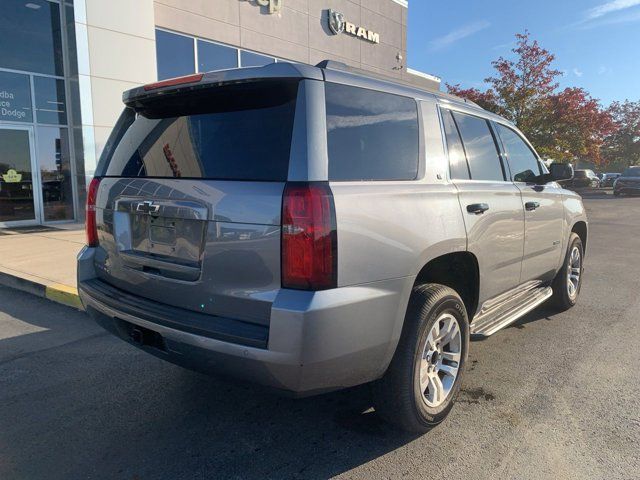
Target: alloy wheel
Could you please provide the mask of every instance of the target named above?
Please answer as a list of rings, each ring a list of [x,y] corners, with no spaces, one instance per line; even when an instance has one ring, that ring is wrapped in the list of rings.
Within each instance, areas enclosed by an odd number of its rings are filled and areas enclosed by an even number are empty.
[[[582,258],[578,246],[574,246],[571,251],[568,268],[567,269],[567,288],[568,294],[571,299],[575,299],[579,291],[582,266]]]
[[[422,352],[419,375],[420,385],[423,401],[430,407],[438,407],[447,399],[458,376],[462,352],[462,337],[458,320],[451,313],[443,313],[434,323],[426,339]]]

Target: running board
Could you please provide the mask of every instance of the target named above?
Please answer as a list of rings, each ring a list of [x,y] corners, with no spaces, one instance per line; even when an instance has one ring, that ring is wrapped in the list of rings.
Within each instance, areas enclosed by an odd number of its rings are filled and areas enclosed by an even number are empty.
[[[543,303],[552,296],[553,292],[551,287],[543,287],[537,286],[532,288],[530,284],[529,286],[512,293],[509,299],[497,305],[492,305],[480,312],[471,325],[471,335],[479,337],[487,337],[493,334],[514,322]]]

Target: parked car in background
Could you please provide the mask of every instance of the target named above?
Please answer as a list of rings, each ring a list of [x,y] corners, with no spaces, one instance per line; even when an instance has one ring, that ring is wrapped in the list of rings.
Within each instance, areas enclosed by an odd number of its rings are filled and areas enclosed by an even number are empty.
[[[453,407],[465,368],[471,334],[486,338],[548,300],[561,310],[574,306],[581,290],[588,221],[579,194],[563,189],[556,181],[571,179],[573,167],[556,163],[547,170],[524,135],[511,122],[456,97],[369,77],[340,63],[324,62],[315,67],[281,62],[258,68],[229,69],[159,82],[124,92],[125,109],[107,143],[87,195],[87,245],[78,256],[79,293],[87,312],[108,331],[156,356],[187,367],[258,382],[301,397],[372,382],[376,413],[401,428],[422,433],[442,421]]]
[[[640,166],[633,166],[626,169],[614,182],[614,195],[618,196],[622,194],[640,194]]]
[[[601,179],[600,186],[603,187],[612,187],[614,183],[614,181],[622,174],[618,173],[604,173]]]
[[[565,188],[574,189],[597,188],[600,186],[600,180],[593,170],[587,169],[579,169],[575,170],[573,179],[564,184]]]

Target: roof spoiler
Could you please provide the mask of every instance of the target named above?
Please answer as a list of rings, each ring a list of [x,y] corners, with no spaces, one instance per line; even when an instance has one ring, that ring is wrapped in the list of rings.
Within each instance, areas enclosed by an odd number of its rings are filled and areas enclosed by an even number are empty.
[[[147,98],[178,93],[229,84],[275,79],[301,79],[305,78],[319,80],[323,80],[322,73],[316,68],[309,65],[284,62],[278,62],[259,67],[235,68],[188,75],[151,83],[128,90],[123,93],[122,99],[125,104],[135,108],[140,102],[144,102]]]

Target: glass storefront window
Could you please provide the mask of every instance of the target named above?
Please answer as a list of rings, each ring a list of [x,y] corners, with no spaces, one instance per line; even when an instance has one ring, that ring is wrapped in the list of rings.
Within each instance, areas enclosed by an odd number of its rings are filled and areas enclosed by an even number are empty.
[[[0,158],[0,222],[8,222],[34,220],[36,216],[34,204],[32,169],[29,136],[28,129],[4,128],[0,127],[0,150],[2,154]]]
[[[200,40],[198,40],[198,72],[204,72],[223,69],[234,68],[238,67],[237,49],[214,43]]]
[[[65,94],[64,89],[64,80],[47,77],[36,77],[34,79],[34,89],[36,116],[38,123],[63,124],[67,123]]]
[[[275,62],[275,59],[272,57],[246,51],[241,51],[241,67],[257,67],[266,65]]]
[[[31,94],[29,81],[29,77],[26,75],[7,72],[0,72],[0,120],[11,122],[33,122],[33,117],[31,103]]]
[[[167,32],[160,30],[156,30],[156,50],[158,79],[161,80],[190,74],[195,72],[194,57],[194,47],[193,38],[183,36]]]
[[[42,184],[43,221],[69,220],[73,218],[73,197],[68,128],[41,126],[37,128],[37,154]]]
[[[0,10],[0,67],[12,69],[63,76],[63,60],[59,5],[45,0],[2,0]]]

